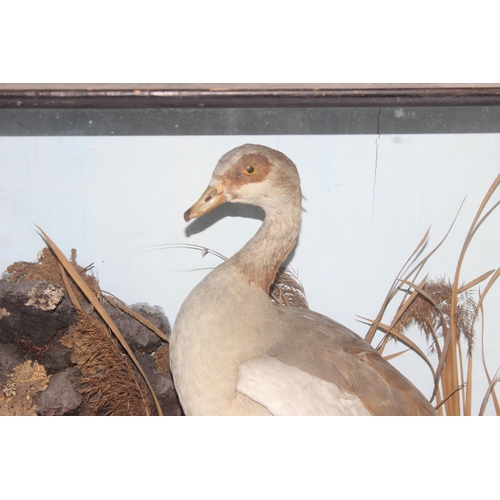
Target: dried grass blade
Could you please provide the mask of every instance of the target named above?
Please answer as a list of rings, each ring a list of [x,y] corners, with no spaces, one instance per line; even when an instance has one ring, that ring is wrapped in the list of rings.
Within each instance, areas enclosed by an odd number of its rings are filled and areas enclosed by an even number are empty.
[[[463,385],[461,385],[455,389],[444,399],[434,408],[437,410],[444,404],[446,404],[447,401],[459,391],[463,389]]]
[[[443,332],[444,344],[439,360],[438,366],[436,370],[434,380],[435,384],[431,400],[434,398],[438,387],[440,378],[445,377],[441,380],[444,384],[445,388],[453,387],[453,395],[455,392],[454,388],[458,387],[458,377],[455,385],[452,378],[451,382],[448,378],[448,372],[443,372],[447,355],[451,342],[451,336],[445,320],[441,312],[430,295],[422,288],[406,280],[401,280],[402,282],[411,286],[429,300],[435,307],[440,316]],[[458,375],[458,371],[456,368],[455,371]]]
[[[494,192],[497,188],[500,183],[500,173],[494,181],[490,187],[481,204],[471,225],[471,231],[477,226],[481,225],[482,223],[498,205],[500,202],[497,202],[487,213],[478,225],[477,223],[486,205],[489,201]]]
[[[473,369],[472,364],[473,366],[473,356],[469,355],[468,358],[467,376],[466,387],[464,406],[464,416],[471,416],[472,410],[472,389]]]
[[[500,275],[500,268],[498,268],[488,282],[483,293],[480,294],[480,296],[476,309],[474,317],[474,321],[479,311],[482,306],[483,301],[488,292],[491,288]]]
[[[386,332],[383,338],[379,343],[376,348],[376,351],[381,355],[383,355],[385,349],[391,339],[391,335],[387,332]],[[390,325],[391,327],[394,325]]]
[[[83,312],[83,310],[77,300],[72,289],[68,279],[67,274],[62,264],[59,261],[59,265],[62,279],[69,297],[71,301],[74,308],[79,312]]]
[[[392,331],[401,317],[418,295],[418,291],[413,291],[409,298],[403,301],[396,315],[391,322],[390,329],[386,331],[384,339],[381,341],[377,347],[377,351],[382,352],[386,342],[390,335]],[[421,285],[425,284],[426,279],[425,277]],[[403,281],[398,279],[395,281]]]
[[[107,292],[103,296],[110,304],[124,312],[135,319],[141,323],[149,329],[164,341],[169,342],[168,338],[165,334],[149,321],[140,314],[136,312],[131,309],[118,299]]]
[[[407,337],[391,327],[380,322],[379,321],[377,329],[385,333],[391,331],[390,335],[396,338],[410,349],[420,356],[426,363],[429,367],[434,377],[434,370],[430,361],[420,348],[412,341]],[[374,323],[370,319],[358,316],[362,319],[371,323]]]
[[[404,302],[402,306],[398,311],[395,317],[392,322],[393,325],[395,325],[407,309],[416,298],[420,292],[425,284],[427,280],[427,274],[426,277],[421,281],[419,285],[416,285],[408,280],[398,279],[400,282],[408,285],[414,289],[409,298]],[[431,303],[436,307],[434,300],[430,299]],[[424,295],[428,297],[428,295],[424,291]]]
[[[451,338],[446,341],[446,339],[449,334],[447,326],[441,313],[440,314],[442,320],[443,334],[445,338],[445,342],[442,353],[439,353],[439,344],[433,334],[436,347],[437,348],[440,361],[435,374],[434,384],[434,388],[431,400],[436,396],[439,386],[439,381],[443,372],[445,357],[449,347]],[[451,231],[459,215],[465,201],[465,197],[456,214],[454,219],[447,232],[435,248],[410,271],[406,277],[407,281],[414,273],[416,277],[425,264],[436,251],[437,251],[447,238]],[[445,377],[444,384],[447,385],[447,377]],[[430,301],[434,304],[434,301]]]
[[[424,295],[430,302],[438,312],[441,318],[441,322],[443,323],[443,328],[446,329],[446,323],[444,322],[444,318],[440,311],[435,302],[423,289],[427,281],[427,274],[422,281],[417,285],[412,282],[405,280],[399,280],[403,283],[407,284],[414,289],[409,298],[403,301],[396,315],[392,321],[391,326],[395,326],[408,308],[409,308],[412,303],[418,296],[420,294]],[[438,356],[440,356],[441,352],[441,348],[439,344],[438,339],[435,332],[432,327],[430,333],[431,333]]]
[[[490,377],[486,362],[485,354],[484,341],[484,310],[482,305],[482,301],[481,299],[482,295],[480,293],[480,300],[478,305],[481,311],[481,351],[483,367],[488,381],[488,384],[491,385],[492,381],[491,377]],[[500,416],[500,407],[499,402],[494,389],[492,389],[491,393],[495,408],[496,414]]]
[[[453,228],[456,221],[459,215],[465,201],[465,198],[464,198],[448,230],[444,236],[438,244],[408,273],[405,279],[409,279],[413,274],[419,275],[418,274],[425,264],[430,258],[441,246],[447,238]],[[428,233],[431,228],[426,232]]]
[[[494,192],[500,183],[500,173],[491,185],[480,206],[469,229],[468,233],[463,244],[457,264],[454,278],[450,309],[450,317],[455,318],[457,314],[459,282],[462,265],[468,248],[473,237],[480,226],[498,205],[499,201],[481,218],[482,213]],[[458,386],[458,375],[457,354],[456,349],[447,350],[446,365],[446,373],[451,377],[451,387]],[[458,414],[459,408],[459,401],[458,394],[454,394],[453,398],[450,398],[450,403],[449,407],[453,409],[453,414]],[[452,345],[456,343],[458,335],[456,322],[452,320],[450,331]]]
[[[493,205],[493,206],[477,223],[471,233],[471,240],[479,228],[483,223],[496,208],[500,205],[500,200]]]
[[[464,285],[458,289],[458,294],[460,294],[473,287],[480,283],[489,277],[493,273],[496,271],[494,269],[487,272],[470,282],[465,285]]]
[[[218,252],[206,247],[200,245],[184,243],[173,243],[169,244],[162,244],[139,248],[139,252],[147,252],[166,249],[173,248],[182,248],[193,249],[201,251],[203,257],[209,253],[220,258],[221,260],[226,261],[228,258]]]
[[[419,243],[413,252],[407,260],[404,266],[403,265],[403,269],[406,268],[415,256],[417,256],[420,251],[427,241],[430,233],[431,227],[429,227]]]
[[[499,380],[500,366],[496,371],[495,375],[489,385],[485,395],[482,402],[479,413],[479,416],[483,416],[485,411],[488,400],[496,384],[497,384]],[[496,410],[497,416],[500,416],[500,413],[498,408],[496,406]]]
[[[382,305],[380,310],[375,319],[372,323],[370,328],[365,336],[365,340],[369,343],[371,343],[374,337],[377,330],[377,325],[381,320],[383,316],[388,305],[396,294],[398,289],[397,282],[399,278],[412,260],[416,256],[423,246],[427,240],[429,236],[430,230],[430,226],[424,236],[419,243],[415,249],[407,260],[399,272],[390,289]]]
[[[152,395],[159,415],[163,415],[159,402],[153,389],[144,371],[121,333],[107,312],[102,305],[97,299],[92,291],[88,286],[81,278],[79,274],[57,246],[40,227],[35,224],[38,229],[60,262],[76,284],[94,307],[117,338],[143,377]]]
[[[405,350],[394,353],[390,355],[384,356],[384,358],[387,362],[388,361],[397,357],[398,357],[403,354],[410,351],[412,349],[405,349]]]
[[[415,289],[410,298],[410,299],[414,300],[414,294],[420,294],[424,296],[434,307],[440,316],[442,329],[443,329],[443,336],[446,336],[448,332],[448,328],[444,317],[433,298],[426,292],[423,288],[427,279],[427,275],[418,285],[406,280],[400,280],[404,283]],[[441,354],[441,349],[436,335],[433,329],[432,331],[432,335],[438,356],[438,358]],[[393,319],[393,324],[398,320],[401,315],[397,315],[397,318]],[[406,308],[402,308],[401,313],[403,313]]]

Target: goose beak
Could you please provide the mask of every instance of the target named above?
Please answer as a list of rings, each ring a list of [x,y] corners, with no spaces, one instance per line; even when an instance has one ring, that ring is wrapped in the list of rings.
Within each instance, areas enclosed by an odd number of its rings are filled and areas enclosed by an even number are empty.
[[[222,184],[218,184],[214,186],[209,186],[197,202],[183,214],[186,222],[188,222],[193,219],[201,216],[207,213],[216,207],[228,201],[228,197],[224,194],[224,189]]]

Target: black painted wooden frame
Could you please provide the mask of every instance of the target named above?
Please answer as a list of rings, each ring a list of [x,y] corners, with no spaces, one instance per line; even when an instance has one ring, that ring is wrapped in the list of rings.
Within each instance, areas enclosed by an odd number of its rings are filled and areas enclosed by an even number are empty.
[[[55,84],[53,89],[49,85],[33,85],[33,89],[26,84],[18,85],[0,85],[0,108],[182,108],[259,108],[282,107],[350,107],[421,106],[456,106],[469,105],[473,106],[500,105],[500,85],[443,86],[419,85],[412,86],[407,84],[399,88],[396,83],[376,88],[372,85],[363,85],[348,87],[332,88],[332,84],[310,86],[297,84],[280,86],[276,84],[253,84],[245,88],[244,84],[220,87],[201,84],[197,89],[196,84],[184,85],[157,85],[151,84],[123,85],[117,84],[115,89],[112,84],[98,85],[85,89],[83,85],[67,86]]]

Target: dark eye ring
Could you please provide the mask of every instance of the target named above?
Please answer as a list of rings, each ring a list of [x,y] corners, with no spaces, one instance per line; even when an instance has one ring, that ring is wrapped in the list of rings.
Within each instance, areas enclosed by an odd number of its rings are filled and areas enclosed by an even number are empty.
[[[250,175],[252,175],[255,171],[255,167],[252,165],[248,165],[246,168],[246,173]]]

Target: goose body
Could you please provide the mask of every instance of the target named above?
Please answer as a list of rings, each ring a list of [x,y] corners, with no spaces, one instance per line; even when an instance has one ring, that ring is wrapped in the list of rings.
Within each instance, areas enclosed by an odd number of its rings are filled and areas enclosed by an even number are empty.
[[[370,345],[349,329],[321,314],[301,308],[279,305],[269,300],[269,289],[281,264],[295,245],[300,230],[302,193],[297,168],[285,155],[268,147],[246,144],[225,154],[218,162],[207,190],[185,214],[186,221],[202,215],[224,202],[236,201],[262,207],[266,214],[263,224],[253,238],[234,256],[217,267],[196,286],[183,303],[175,322],[170,342],[170,364],[179,399],[186,415],[434,415],[435,411],[424,396],[402,375],[376,352]]]

